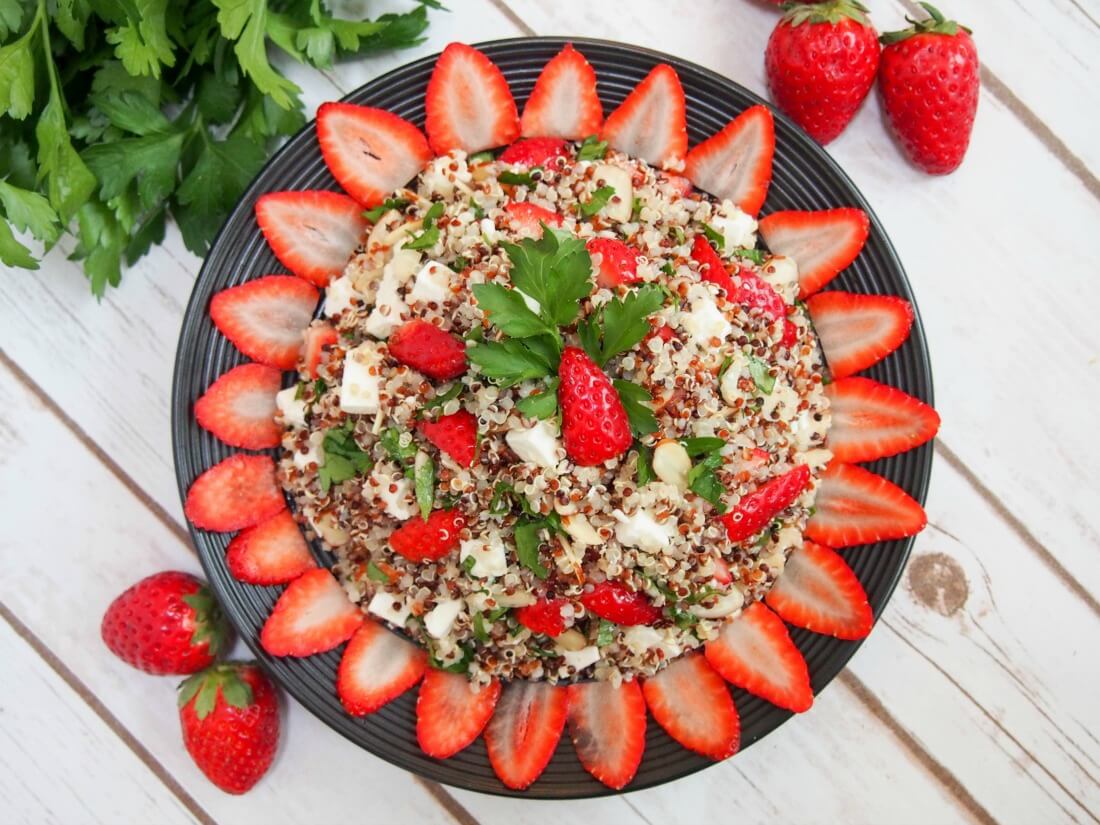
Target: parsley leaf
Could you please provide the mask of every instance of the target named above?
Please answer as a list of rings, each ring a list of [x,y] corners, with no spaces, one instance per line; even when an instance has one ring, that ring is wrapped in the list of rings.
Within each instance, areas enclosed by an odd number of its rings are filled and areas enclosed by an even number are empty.
[[[591,260],[582,240],[563,230],[546,227],[540,239],[523,239],[519,244],[506,243],[502,245],[512,264],[510,275],[513,286],[539,303],[541,316],[550,324],[561,326],[570,324],[578,314],[581,300],[588,297],[591,291]]]
[[[616,190],[610,186],[602,186],[593,192],[591,199],[586,202],[582,202],[578,203],[578,211],[584,217],[591,217],[601,211],[615,194]]]
[[[684,439],[681,442],[689,456],[693,458],[715,452],[724,447],[726,442],[722,439],[717,437],[696,437]]]
[[[577,157],[577,161],[590,161],[602,159],[606,153],[608,144],[607,141],[600,141],[596,135],[591,135],[586,137],[578,150]]]
[[[601,619],[599,625],[596,641],[595,643],[597,647],[604,647],[610,645],[614,640],[616,629],[616,625],[606,619]]]
[[[643,486],[651,482],[656,477],[652,466],[653,448],[640,442],[635,442],[636,449],[638,450],[637,473],[637,482],[639,486]]]
[[[463,256],[459,256],[452,260],[448,265],[451,270],[457,273],[462,273],[471,266],[471,262]]]
[[[4,180],[0,180],[0,201],[9,222],[17,231],[28,231],[49,246],[56,242],[61,230],[57,215],[46,198],[38,193],[14,186]]]
[[[468,359],[477,366],[482,374],[498,383],[501,387],[509,387],[527,380],[531,380],[551,375],[553,370],[548,360],[542,355],[525,346],[523,340],[507,339],[502,341],[481,343],[467,350]]]
[[[501,184],[533,187],[541,177],[535,173],[541,172],[542,167],[536,166],[525,172],[519,172],[508,170],[501,171],[498,175],[498,180]]]
[[[769,373],[767,364],[754,356],[749,356],[748,363],[749,371],[754,382],[759,390],[766,395],[770,395],[774,388],[776,378]]]
[[[711,243],[715,244],[718,250],[722,250],[725,245],[725,238],[723,234],[719,232],[708,224],[702,224],[702,232]]]
[[[702,461],[696,463],[689,472],[687,478],[689,489],[717,507],[720,513],[725,512],[725,507],[720,501],[726,490],[717,477],[717,470],[723,465],[724,460],[719,451],[724,442],[719,439],[690,439],[698,441],[719,441],[718,448],[709,446]]]
[[[651,331],[647,317],[664,305],[664,293],[658,285],[646,284],[631,292],[624,298],[614,298],[605,304],[596,312],[588,316],[578,329],[583,347],[597,364],[602,367],[613,357],[628,351],[640,342]]]
[[[613,384],[619,395],[627,415],[632,431],[636,437],[641,437],[655,432],[659,429],[657,421],[651,406],[652,396],[642,387],[634,383],[616,378]]]
[[[363,216],[368,222],[375,223],[385,214],[392,210],[403,210],[409,205],[410,201],[404,198],[386,198],[382,204],[373,208],[363,212]]]
[[[476,219],[479,221],[485,218],[485,211],[476,201],[472,195],[469,202],[469,203]]]
[[[322,443],[324,462],[318,469],[318,479],[323,491],[327,493],[333,484],[339,484],[366,472],[374,465],[368,453],[360,448],[354,437],[354,423],[349,420],[342,427],[331,429],[325,433]]]
[[[681,227],[677,225],[673,225],[672,230],[677,243],[681,245],[685,243],[686,239],[685,233]]]
[[[530,394],[516,403],[516,409],[527,417],[539,419],[548,419],[557,414],[558,410],[557,388],[560,380],[556,377],[547,382],[546,386]]]
[[[762,266],[766,260],[764,252],[758,249],[746,247],[738,247],[733,250],[733,255],[745,259],[752,261],[756,266]]]
[[[521,292],[493,283],[474,284],[472,291],[479,306],[487,315],[490,323],[512,338],[525,338],[547,333],[556,335],[556,329],[529,308]]]
[[[468,165],[477,165],[492,162],[494,158],[493,152],[489,150],[485,150],[471,155],[467,158]]]
[[[415,459],[413,473],[415,497],[421,513],[422,519],[427,520],[432,510],[435,495],[436,475],[436,469],[433,461],[425,452],[418,452]]]
[[[415,441],[411,440],[406,444],[402,444],[401,433],[395,428],[388,428],[380,435],[379,442],[385,452],[400,466],[405,469],[407,475],[412,476],[411,463],[418,453],[419,449]]]
[[[440,231],[434,222],[443,214],[444,206],[440,201],[430,207],[423,219],[423,231],[405,244],[404,248],[412,250],[430,249],[439,241]]]
[[[387,583],[391,580],[388,575],[372,561],[369,561],[366,568],[367,576],[370,580],[382,583]]]
[[[472,630],[475,638],[484,643],[489,641],[490,636],[486,627],[484,618],[482,612],[477,612],[473,614],[472,623]]]
[[[524,519],[517,523],[514,533],[517,557],[521,565],[528,568],[540,579],[546,579],[550,572],[541,562],[539,558],[539,550],[542,543],[540,533],[544,526],[541,522]]]
[[[458,397],[465,388],[461,381],[455,381],[444,393],[437,393],[434,397],[423,404],[418,413],[418,416],[422,416],[427,412],[432,410],[441,408],[448,402]]]

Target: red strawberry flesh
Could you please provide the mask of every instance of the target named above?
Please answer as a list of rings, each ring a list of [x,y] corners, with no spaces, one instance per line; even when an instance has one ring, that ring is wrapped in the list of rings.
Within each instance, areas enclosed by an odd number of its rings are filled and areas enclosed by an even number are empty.
[[[623,788],[633,779],[645,749],[646,708],[642,690],[638,680],[615,685],[608,680],[574,684],[568,686],[569,700],[568,727],[578,757],[585,769],[600,782],[616,790]]]
[[[565,629],[565,620],[561,612],[568,602],[563,599],[555,599],[551,600],[541,599],[533,604],[520,607],[515,610],[514,614],[517,621],[535,633],[541,633],[552,637],[560,635]]]
[[[832,547],[843,547],[901,538],[916,534],[925,526],[927,519],[922,507],[899,487],[886,479],[861,467],[833,461],[822,474],[815,501],[816,511],[807,524],[805,537]]]
[[[747,109],[725,126],[722,130],[694,148],[686,155],[685,174],[696,187],[722,199],[729,199],[748,215],[757,215],[765,200],[771,179],[775,145],[774,120],[767,106],[757,105]]]
[[[843,378],[867,368],[880,361],[900,346],[907,338],[914,318],[913,309],[907,301],[893,296],[868,295],[839,292],[828,292],[811,296],[806,303],[833,379]]]
[[[675,170],[683,161],[687,153],[686,104],[682,87],[678,75],[672,67],[666,64],[658,64],[631,92],[620,106],[611,113],[603,125],[600,134],[613,148],[662,168]]]
[[[442,416],[434,421],[423,419],[417,423],[417,430],[429,441],[443,452],[455,460],[460,466],[468,468],[473,466],[476,458],[477,444],[477,418],[465,410],[459,410],[454,413]]]
[[[819,291],[857,258],[866,243],[870,228],[868,216],[859,208],[838,208],[829,210],[809,211],[785,211],[772,213],[759,221],[760,233],[771,252],[791,258],[798,265],[800,297],[804,298]]]
[[[286,588],[277,601],[261,632],[260,639],[262,647],[271,655],[280,656],[306,657],[332,649],[350,638],[363,622],[364,617],[328,569],[314,569],[303,574]]]
[[[506,80],[498,67],[483,53],[463,43],[450,43],[437,60],[425,94],[426,129],[431,147],[438,156],[457,148],[472,153],[509,144],[519,136],[519,121],[515,104]]]
[[[596,75],[589,63],[571,44],[567,45],[544,67],[524,108],[521,120],[522,134],[526,137],[553,137],[578,140],[597,133],[603,120],[603,108],[596,91]]]
[[[416,707],[417,717],[416,730],[418,743],[425,754],[438,759],[449,758],[471,744],[482,731],[492,716],[501,692],[500,682],[495,680],[477,690],[464,675],[428,668],[420,688]]]
[[[449,380],[461,376],[467,369],[465,345],[461,339],[421,319],[411,319],[394,331],[388,341],[388,348],[391,355],[401,363],[411,367],[436,380]]]
[[[281,386],[281,374],[279,370],[265,365],[249,363],[235,367],[215,381],[195,404],[194,413],[197,422],[227,444],[245,449],[256,450],[271,448],[280,444],[282,429],[275,421],[276,406],[275,397]]]
[[[544,137],[522,139],[510,145],[501,154],[497,160],[503,163],[527,167],[544,166],[551,165],[555,159],[569,157],[571,152],[567,142],[559,138]]]
[[[435,561],[445,556],[458,547],[461,537],[460,532],[467,522],[461,512],[453,510],[434,510],[426,521],[418,514],[407,520],[390,535],[389,544],[394,551],[413,562]]]
[[[852,640],[865,638],[873,626],[873,614],[862,586],[852,570],[836,552],[827,547],[808,541],[788,557],[783,573],[766,595],[766,602],[778,615],[791,624],[814,632]]]
[[[694,652],[675,660],[663,670],[643,682],[643,690],[647,705],[659,725],[682,746],[714,760],[725,759],[737,752],[740,741],[740,725],[738,715],[727,686],[722,678],[708,663],[702,653]]]
[[[595,256],[599,256],[597,282],[601,287],[613,289],[619,285],[636,283],[640,279],[637,273],[638,262],[636,250],[616,238],[597,237],[588,241],[586,247],[595,264]]]
[[[195,479],[188,492],[184,508],[186,516],[195,527],[212,531],[229,532],[246,528],[267,520],[286,507],[285,500],[276,482],[274,461],[268,456],[244,455],[231,455]]]
[[[730,512],[719,517],[726,527],[729,539],[734,542],[741,542],[756,536],[772,522],[778,514],[795,502],[810,481],[811,474],[808,465],[799,465],[783,474],[768,480],[754,491],[743,496]]]
[[[940,424],[939,416],[931,406],[901,391],[867,378],[852,376],[834,381],[823,389],[829,401],[831,420],[826,445],[837,461],[847,463],[866,462],[901,453],[919,446],[935,436]]]
[[[415,685],[423,677],[427,663],[425,651],[374,622],[368,620],[355,632],[344,651],[337,673],[337,693],[346,711],[354,717],[374,712]]]
[[[645,593],[631,590],[621,583],[606,581],[595,585],[593,590],[584,593],[580,600],[587,610],[602,618],[623,626],[644,625],[651,625],[662,617],[661,609],[653,605]]]
[[[576,347],[566,347],[562,355],[559,370],[560,383],[558,393],[562,416],[562,431],[565,448],[570,458],[581,466],[595,466],[625,453],[633,441],[628,418],[620,398],[611,381],[583,350]]]
[[[496,774],[507,787],[517,790],[528,788],[542,773],[553,754],[564,727],[568,706],[568,694],[565,688],[552,686],[546,683],[516,680],[510,683],[502,690],[494,715],[485,729],[485,739],[490,762]]]
[[[309,325],[319,298],[319,292],[307,282],[293,276],[269,275],[220,291],[211,298],[210,315],[215,325],[243,354],[255,361],[284,370],[295,369],[302,349],[303,332]]]
[[[355,249],[364,239],[367,226],[360,204],[345,195],[328,191],[287,191],[263,194],[256,202],[256,215],[259,226],[272,250],[281,263],[297,275],[318,286],[323,286],[342,273]]]
[[[287,509],[267,520],[244,530],[234,537],[227,548],[226,563],[232,575],[240,581],[252,584],[263,585],[283,584],[293,580],[303,573],[318,566],[296,521]]]

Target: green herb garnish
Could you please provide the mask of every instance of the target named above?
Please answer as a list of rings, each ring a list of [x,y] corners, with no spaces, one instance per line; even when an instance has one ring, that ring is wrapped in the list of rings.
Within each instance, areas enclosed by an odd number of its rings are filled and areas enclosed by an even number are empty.
[[[422,517],[426,521],[430,515],[434,501],[436,480],[436,470],[434,462],[426,453],[418,452],[414,461],[413,478],[415,495]]]
[[[485,210],[477,203],[475,199],[471,196],[469,203],[472,210],[473,210],[475,218],[479,221],[485,217]]]
[[[367,565],[367,577],[371,580],[384,583],[390,581],[390,577],[376,565],[374,561],[369,561]]]
[[[516,403],[516,409],[527,417],[539,419],[549,419],[558,413],[557,388],[560,380],[556,377],[549,380],[546,386],[525,397]]]
[[[596,135],[591,135],[586,137],[578,150],[577,157],[577,161],[592,161],[604,158],[608,145],[606,141],[600,141]]]
[[[768,367],[765,363],[754,356],[749,356],[748,365],[750,374],[757,388],[765,395],[770,395],[774,388],[776,378],[769,373]]]
[[[643,486],[651,482],[656,477],[652,467],[653,448],[636,441],[635,446],[638,452],[637,471],[637,480],[639,486]]]
[[[629,421],[632,432],[637,439],[657,431],[659,426],[652,408],[652,397],[649,392],[639,385],[622,379],[615,379],[613,384],[621,400]]]
[[[376,223],[383,215],[392,210],[402,210],[409,205],[410,201],[404,198],[387,198],[382,204],[373,208],[363,212],[363,217],[371,223]]]
[[[461,273],[471,266],[471,262],[463,256],[458,256],[451,262],[448,265],[451,270],[457,273]]]
[[[663,307],[665,294],[658,285],[646,284],[628,293],[624,298],[613,298],[579,324],[577,329],[583,348],[601,368],[612,358],[628,351],[643,340],[651,332],[647,317]]]
[[[354,423],[349,419],[342,427],[331,429],[325,433],[322,443],[324,462],[318,469],[318,479],[323,492],[327,493],[334,483],[339,484],[366,472],[374,465],[369,454],[360,448],[354,437]]]
[[[533,187],[537,182],[541,176],[542,166],[536,166],[525,172],[519,172],[508,170],[504,170],[499,173],[497,177],[499,182],[506,185]]]
[[[632,202],[631,220],[635,222],[639,220],[640,216],[640,212],[644,205],[644,201],[639,197],[635,197]]]
[[[591,217],[598,213],[609,203],[611,198],[615,195],[616,190],[610,186],[601,186],[593,192],[592,197],[586,202],[578,203],[578,211],[582,217]]]
[[[613,623],[605,619],[601,619],[599,625],[596,641],[596,647],[604,647],[609,645],[613,642],[617,626]]]
[[[469,156],[467,160],[468,165],[478,165],[494,161],[494,155],[492,151],[487,150],[478,152],[477,152]]]
[[[472,623],[472,630],[476,639],[481,642],[488,642],[490,638],[483,616],[481,612],[477,612],[473,614]]]
[[[521,565],[528,568],[540,579],[546,579],[550,572],[541,562],[539,558],[539,550],[542,543],[540,534],[546,525],[538,521],[524,519],[517,523],[514,532],[517,558]]]
[[[746,247],[739,247],[733,250],[733,255],[745,259],[752,261],[756,266],[762,266],[766,260],[764,252],[758,249]]]
[[[461,394],[465,387],[461,381],[456,381],[444,392],[436,395],[431,399],[425,402],[418,412],[418,417],[422,417],[427,412],[444,407],[446,403],[457,398]]]
[[[702,224],[702,232],[711,243],[715,244],[718,250],[723,250],[725,243],[725,238],[723,234],[719,232],[708,224]]]
[[[429,249],[439,241],[440,232],[436,222],[444,213],[444,205],[441,201],[432,205],[425,214],[422,220],[422,231],[403,246],[407,249],[414,250]]]

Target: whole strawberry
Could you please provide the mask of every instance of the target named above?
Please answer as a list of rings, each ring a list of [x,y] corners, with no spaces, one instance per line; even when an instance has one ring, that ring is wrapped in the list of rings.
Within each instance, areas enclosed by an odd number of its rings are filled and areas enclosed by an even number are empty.
[[[559,370],[560,383],[558,393],[562,416],[562,435],[567,454],[577,465],[594,466],[625,453],[632,443],[632,436],[628,417],[618,393],[610,380],[593,360],[582,350],[576,347],[566,347],[562,355]]]
[[[878,65],[880,50],[876,32],[866,16],[867,10],[858,0],[828,0],[824,2],[790,5],[772,33],[766,48],[765,65],[769,89],[776,104],[820,144],[825,145],[837,137],[853,118],[872,86]]]
[[[978,102],[980,66],[975,45],[967,28],[947,19],[931,4],[922,1],[921,6],[931,15],[923,21],[908,20],[913,25],[905,30],[884,34],[881,39],[884,46],[880,76],[880,88],[887,118],[905,153],[914,164],[929,174],[948,174],[959,166],[968,148]]]
[[[252,788],[266,772],[274,759],[279,739],[279,714],[277,694],[269,679],[254,665],[242,663],[223,663],[198,673],[182,683],[179,696],[179,711],[184,744],[198,767],[217,786],[228,793],[241,794]]]
[[[230,629],[216,601],[205,584],[191,575],[180,572],[162,572],[141,580],[117,597],[108,608],[102,620],[101,635],[108,648],[122,660],[139,669],[152,674],[190,674],[209,666],[220,652],[227,648],[230,638]]]

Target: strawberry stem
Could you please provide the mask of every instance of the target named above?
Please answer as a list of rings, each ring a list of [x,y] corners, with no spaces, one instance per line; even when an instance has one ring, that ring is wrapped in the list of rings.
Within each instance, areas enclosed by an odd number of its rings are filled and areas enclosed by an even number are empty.
[[[971,29],[945,17],[935,6],[927,2],[919,2],[919,4],[929,16],[919,21],[906,16],[906,21],[911,24],[909,28],[897,31],[883,33],[879,38],[882,45],[889,45],[901,42],[918,34],[939,34],[947,36],[956,36],[960,29],[971,35]]]
[[[869,9],[860,0],[824,0],[820,2],[810,3],[788,2],[783,4],[784,14],[783,21],[795,28],[804,23],[818,24],[822,23],[837,24],[846,17],[862,25],[870,25],[867,16]]]

